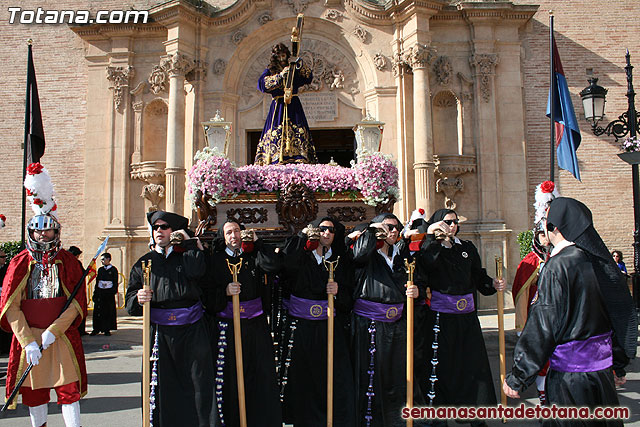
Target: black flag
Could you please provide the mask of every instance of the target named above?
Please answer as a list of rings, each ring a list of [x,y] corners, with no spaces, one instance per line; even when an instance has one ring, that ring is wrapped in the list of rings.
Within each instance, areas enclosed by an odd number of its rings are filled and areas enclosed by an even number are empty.
[[[27,165],[32,163],[39,162],[45,151],[45,139],[38,93],[35,70],[32,53],[32,47],[30,43],[28,46],[28,59],[27,82],[26,97],[25,120],[25,140],[26,162]]]

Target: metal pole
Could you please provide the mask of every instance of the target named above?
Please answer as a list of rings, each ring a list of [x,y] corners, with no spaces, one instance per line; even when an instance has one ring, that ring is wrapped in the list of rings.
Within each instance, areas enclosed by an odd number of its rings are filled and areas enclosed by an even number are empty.
[[[555,160],[555,95],[557,90],[554,66],[554,17],[551,10],[549,13],[550,24],[550,103],[550,181],[554,182]]]
[[[634,281],[638,280],[639,267],[640,263],[640,190],[639,168],[637,164],[632,164],[633,205],[634,211],[634,241],[633,245],[634,249]],[[625,56],[626,60],[625,72],[626,70],[628,88],[626,95],[628,99],[628,116],[629,136],[634,138],[637,134],[637,120],[635,106],[635,93],[633,87],[633,74],[632,76],[633,67],[630,62],[630,55],[628,49]]]

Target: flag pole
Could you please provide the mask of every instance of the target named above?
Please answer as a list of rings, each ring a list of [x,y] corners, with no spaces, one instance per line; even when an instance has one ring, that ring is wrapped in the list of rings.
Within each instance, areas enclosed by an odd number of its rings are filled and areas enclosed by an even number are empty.
[[[555,101],[557,89],[554,67],[554,51],[553,47],[554,43],[554,20],[553,11],[549,10],[550,44],[550,89],[551,93],[550,100],[550,181],[554,182],[555,160]]]
[[[25,248],[26,211],[26,192],[23,184],[26,177],[28,142],[28,137],[30,128],[31,104],[31,86],[28,80],[30,63],[32,62],[32,39],[27,40],[28,48],[28,61],[27,80],[25,114],[25,125],[23,149],[23,172],[21,185],[20,185],[22,194],[21,221],[21,249]]]

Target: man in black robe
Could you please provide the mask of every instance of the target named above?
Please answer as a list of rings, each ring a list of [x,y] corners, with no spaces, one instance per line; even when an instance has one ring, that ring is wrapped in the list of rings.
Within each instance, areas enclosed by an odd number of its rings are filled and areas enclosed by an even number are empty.
[[[412,261],[407,245],[401,252],[398,238],[402,225],[395,215],[387,213],[376,216],[364,232],[356,231],[347,236],[354,241],[351,252],[356,272],[352,329],[352,345],[354,353],[354,375],[356,395],[356,426],[403,426],[407,423],[401,416],[401,410],[406,404],[406,316],[404,312],[405,297],[418,298],[418,288],[414,285],[409,289],[405,289],[408,278],[404,260]],[[414,406],[420,406],[425,403],[419,393],[418,381],[414,381]]]
[[[594,228],[590,210],[578,200],[567,198],[557,198],[551,202],[546,219],[546,227],[550,241],[554,248],[540,275],[537,299],[533,305],[522,334],[514,350],[514,364],[511,373],[506,378],[502,388],[509,397],[518,398],[520,392],[530,385],[547,360],[551,362],[546,381],[546,393],[549,405],[580,407],[619,406],[612,368],[623,368],[636,353],[637,320],[631,297],[623,277],[604,243]],[[623,425],[622,419],[592,421],[574,420],[561,421],[549,419],[543,421],[543,425]]]
[[[355,423],[352,371],[347,337],[343,325],[352,305],[353,273],[349,260],[345,257],[344,236],[344,226],[333,217],[323,217],[313,222],[311,226],[289,239],[283,249],[284,267],[291,280],[291,295],[288,309],[291,325],[295,325],[293,337],[289,340],[292,344],[288,374],[289,387],[284,390],[284,406],[291,410],[293,426],[318,427],[327,425],[327,342],[328,337],[327,320],[328,294],[335,295],[336,320],[334,324],[334,351],[333,426],[352,427]],[[335,263],[334,280],[329,282],[328,265],[323,261]],[[314,239],[313,232],[320,232]]]
[[[152,423],[157,427],[193,426],[206,427],[215,425],[216,419],[214,396],[214,362],[210,344],[209,326],[204,317],[204,309],[202,303],[204,292],[200,280],[206,271],[205,254],[198,239],[190,237],[186,232],[188,225],[187,218],[170,212],[157,211],[147,214],[147,219],[152,228],[153,249],[138,260],[132,268],[126,295],[126,308],[130,315],[142,316],[142,304],[151,300],[151,341],[158,361],[152,363],[151,391],[152,395]],[[151,261],[150,290],[143,290],[143,278],[142,261]]]
[[[118,271],[116,267],[111,264],[111,256],[108,252],[102,253],[101,260],[103,266],[98,269],[94,291],[92,299],[94,303],[93,316],[93,330],[90,335],[96,335],[101,332],[107,336],[111,335],[110,330],[117,330],[117,325],[116,306],[115,297],[118,292]]]
[[[492,406],[497,404],[496,396],[486,349],[477,312],[477,292],[490,296],[505,287],[504,280],[491,279],[482,266],[478,251],[472,242],[457,238],[459,220],[456,211],[441,208],[429,218],[426,237],[417,256],[420,273],[426,275],[431,291],[429,326],[425,332],[432,343],[430,355],[435,368],[430,377],[430,383],[427,395],[428,403],[434,406]],[[476,420],[471,425],[487,424],[482,420]]]
[[[225,309],[217,313],[219,331],[216,382],[216,393],[219,416],[222,423],[227,426],[240,426],[233,322],[232,295],[240,295],[242,348],[247,425],[251,426],[278,427],[282,425],[281,407],[276,378],[273,343],[263,306],[263,299],[267,294],[267,287],[264,282],[264,273],[277,272],[280,268],[280,258],[273,248],[265,244],[252,233],[251,241],[241,241],[241,225],[233,221],[226,221],[218,231],[217,249],[212,256],[212,270],[216,273],[212,279],[220,300],[226,300]],[[232,279],[231,265],[240,265],[236,282]]]

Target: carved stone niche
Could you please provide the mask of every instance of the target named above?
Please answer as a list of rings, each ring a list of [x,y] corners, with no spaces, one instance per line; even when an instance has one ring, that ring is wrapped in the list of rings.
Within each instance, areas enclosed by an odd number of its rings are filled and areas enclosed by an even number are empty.
[[[436,182],[436,192],[442,192],[445,197],[444,207],[448,209],[455,209],[457,205],[453,198],[457,192],[464,190],[464,181],[460,176],[466,173],[474,173],[476,170],[476,160],[475,156],[465,155],[434,155],[435,173],[438,178]]]
[[[165,190],[164,186],[165,178],[165,161],[146,161],[143,162],[131,164],[131,170],[130,175],[131,179],[140,180],[146,182],[140,196],[149,202],[148,211],[160,210],[160,204],[165,195]]]

